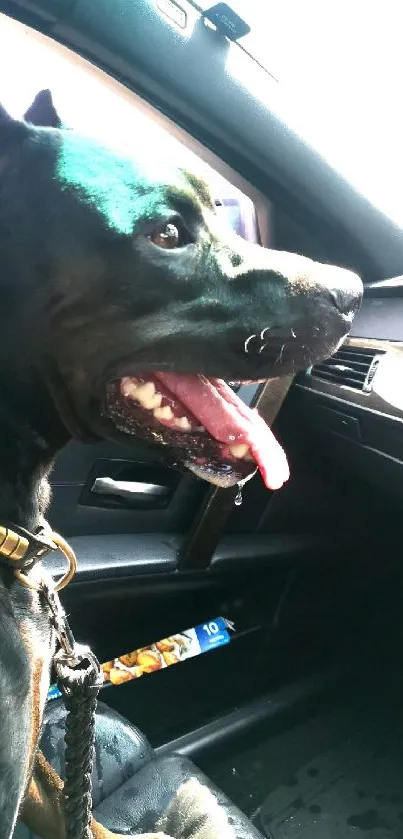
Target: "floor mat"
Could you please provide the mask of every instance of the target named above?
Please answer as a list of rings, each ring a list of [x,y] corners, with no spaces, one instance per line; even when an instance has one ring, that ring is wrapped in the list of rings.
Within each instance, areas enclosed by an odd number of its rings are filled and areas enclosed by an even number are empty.
[[[345,839],[352,837],[370,839],[400,839],[403,835],[403,695],[400,686],[390,689],[384,685],[371,686],[357,694],[343,707],[308,720],[275,737],[269,738],[217,766],[210,773],[240,807],[250,815],[255,824],[268,839]]]

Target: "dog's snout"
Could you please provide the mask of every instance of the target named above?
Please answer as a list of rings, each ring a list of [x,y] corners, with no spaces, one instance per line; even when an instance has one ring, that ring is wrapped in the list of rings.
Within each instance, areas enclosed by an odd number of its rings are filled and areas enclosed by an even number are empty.
[[[332,301],[337,310],[343,315],[347,317],[352,317],[357,311],[361,304],[363,288],[362,282],[358,276],[352,272],[345,270],[332,268],[330,276],[326,284]]]

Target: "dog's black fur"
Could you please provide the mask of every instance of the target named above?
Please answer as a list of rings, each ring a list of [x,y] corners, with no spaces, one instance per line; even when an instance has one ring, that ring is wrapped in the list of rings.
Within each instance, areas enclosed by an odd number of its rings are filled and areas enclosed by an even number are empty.
[[[139,137],[131,138],[132,153],[111,150],[72,131],[63,130],[49,94],[42,92],[25,116],[29,122],[16,122],[0,109],[0,521],[14,522],[34,531],[46,509],[48,493],[46,475],[58,450],[72,437],[89,442],[101,438],[130,441],[130,436],[118,429],[105,409],[105,394],[111,379],[127,372],[170,370],[240,380],[263,379],[293,372],[334,351],[348,331],[362,293],[359,279],[350,272],[314,263],[302,257],[270,251],[244,242],[221,227],[208,188],[196,175],[183,171],[172,158],[161,163]],[[40,836],[63,837],[58,782],[35,756],[53,644],[52,632],[38,597],[0,571],[0,839],[9,839],[30,777],[34,773],[23,815]],[[163,250],[152,242],[153,233],[174,219],[182,240],[175,250]],[[271,327],[265,350],[245,353],[245,340]],[[95,836],[106,837],[108,832],[94,825]],[[176,461],[185,459],[179,445],[174,454]]]

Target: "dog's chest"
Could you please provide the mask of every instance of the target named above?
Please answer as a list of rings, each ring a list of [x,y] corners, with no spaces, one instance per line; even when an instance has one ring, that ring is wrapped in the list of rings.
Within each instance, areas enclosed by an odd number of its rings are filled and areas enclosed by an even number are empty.
[[[20,641],[21,648],[20,657],[24,659],[26,672],[22,676],[27,692],[27,701],[31,723],[28,749],[30,769],[37,747],[49,685],[51,664],[55,648],[55,636],[50,619],[50,615],[40,595],[26,588],[16,581],[9,589],[10,600],[16,628]]]

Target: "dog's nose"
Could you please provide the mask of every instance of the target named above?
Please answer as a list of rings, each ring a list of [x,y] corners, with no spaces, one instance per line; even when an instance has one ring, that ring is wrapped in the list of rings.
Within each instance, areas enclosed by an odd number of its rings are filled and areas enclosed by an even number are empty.
[[[361,280],[355,273],[345,270],[340,275],[340,269],[336,269],[335,274],[332,271],[327,284],[330,296],[336,308],[342,315],[349,316],[353,316],[360,306],[362,298],[363,286]]]

